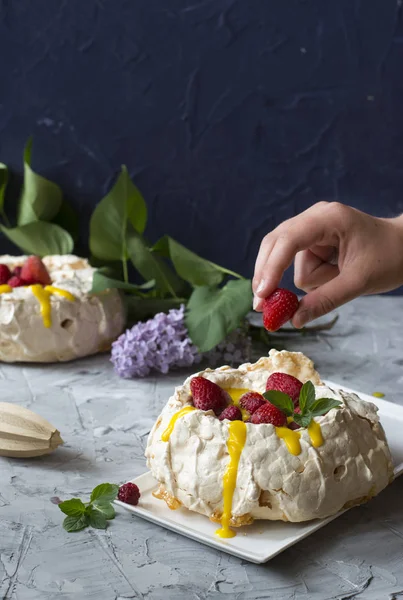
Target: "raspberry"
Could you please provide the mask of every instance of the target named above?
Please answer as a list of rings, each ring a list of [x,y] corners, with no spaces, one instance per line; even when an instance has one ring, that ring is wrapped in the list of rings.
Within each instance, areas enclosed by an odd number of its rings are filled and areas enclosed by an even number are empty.
[[[120,486],[117,498],[122,502],[132,505],[137,505],[141,494],[139,489],[137,485],[130,482]]]
[[[12,275],[14,275],[18,277],[21,277],[22,266],[18,266],[13,269]]]
[[[45,266],[40,258],[36,256],[31,256],[27,258],[22,267],[20,277],[27,282],[27,285],[34,284],[51,285],[51,280],[49,274]]]
[[[201,376],[193,377],[190,383],[190,387],[193,398],[193,403],[196,408],[206,411],[209,410],[213,410],[218,416],[228,404],[230,399],[227,393],[216,384]]]
[[[238,420],[242,420],[242,414],[240,410],[237,406],[233,405],[228,405],[222,412],[219,417],[219,420],[222,421],[225,419],[232,421]]]
[[[251,415],[261,406],[267,402],[260,393],[251,391],[253,392],[248,392],[243,395],[240,399],[239,403],[242,408],[248,411]]]
[[[27,284],[27,282],[17,276],[13,276],[8,280],[7,284],[12,287],[14,288],[24,286],[28,285]]]
[[[4,264],[0,264],[0,285],[7,284],[8,280],[11,278],[11,274],[10,270],[8,266]]]
[[[269,376],[266,385],[266,391],[273,390],[279,391],[284,393],[291,397],[294,403],[294,406],[298,404],[300,392],[303,385],[301,381],[294,377],[285,373],[275,372]]]
[[[277,330],[288,321],[290,320],[298,308],[299,302],[297,296],[292,292],[288,290],[280,288],[277,288],[271,295],[264,299],[263,306],[263,320],[264,326],[267,330],[272,332]]]
[[[255,411],[251,418],[251,422],[255,424],[266,423],[270,423],[278,427],[286,425],[286,415],[276,407],[267,401],[266,403]]]

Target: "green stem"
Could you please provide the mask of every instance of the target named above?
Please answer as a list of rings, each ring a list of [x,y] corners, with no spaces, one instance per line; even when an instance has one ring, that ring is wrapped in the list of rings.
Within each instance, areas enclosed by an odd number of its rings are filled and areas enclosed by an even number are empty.
[[[125,257],[122,261],[123,269],[124,282],[127,283],[129,283],[128,275],[128,271],[127,260]]]

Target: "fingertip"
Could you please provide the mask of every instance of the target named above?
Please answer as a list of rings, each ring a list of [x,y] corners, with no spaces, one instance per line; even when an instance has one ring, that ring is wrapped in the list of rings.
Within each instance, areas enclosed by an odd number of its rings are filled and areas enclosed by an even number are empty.
[[[253,310],[257,312],[262,312],[264,299],[256,296],[254,296],[253,303]]]
[[[296,313],[294,315],[292,319],[292,323],[295,328],[300,329],[304,327],[312,318],[308,310],[304,309],[298,309]]]

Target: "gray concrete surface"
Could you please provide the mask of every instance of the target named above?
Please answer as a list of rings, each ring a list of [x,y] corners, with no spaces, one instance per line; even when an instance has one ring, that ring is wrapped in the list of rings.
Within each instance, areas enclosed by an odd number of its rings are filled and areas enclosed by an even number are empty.
[[[0,598],[10,600],[92,599],[97,600],[145,599],[150,600],[308,600],[348,599],[371,600],[398,600],[403,597],[403,477],[392,484],[385,492],[365,506],[354,509],[265,565],[254,565],[203,546],[121,511],[105,532],[90,529],[70,535],[62,529],[63,514],[50,501],[51,496],[85,498],[94,486],[103,481],[122,482],[145,471],[144,447],[150,427],[174,387],[187,373],[124,382],[114,375],[106,355],[69,364],[53,366],[0,366],[0,399],[28,407],[48,418],[61,432],[66,444],[48,457],[28,460],[0,459]],[[383,391],[387,400],[403,404],[403,297],[362,298],[343,308],[339,322],[332,331],[309,336],[291,335],[273,336],[273,346],[303,351],[314,359],[323,376],[367,392]]]

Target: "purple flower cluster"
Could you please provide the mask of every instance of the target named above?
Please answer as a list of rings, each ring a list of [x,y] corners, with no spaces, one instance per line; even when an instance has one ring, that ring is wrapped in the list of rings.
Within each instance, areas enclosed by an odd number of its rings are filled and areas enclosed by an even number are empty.
[[[111,360],[118,375],[124,378],[146,377],[153,369],[165,374],[171,369],[190,366],[206,359],[211,367],[221,364],[227,364],[234,366],[250,361],[251,341],[244,329],[240,328],[231,333],[226,339],[209,352],[201,354],[189,337],[185,322],[185,308],[183,304],[180,309],[173,309],[167,313],[159,313],[145,323],[138,323],[119,337],[112,345]]]
[[[145,323],[138,323],[119,337],[112,345],[111,360],[117,373],[124,378],[146,377],[153,369],[165,374],[172,368],[190,366],[195,363],[200,362],[201,356],[196,347],[190,340],[184,320],[185,308],[183,304],[180,309],[173,309],[167,313],[159,313]]]

